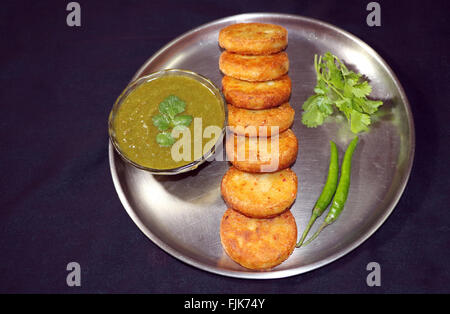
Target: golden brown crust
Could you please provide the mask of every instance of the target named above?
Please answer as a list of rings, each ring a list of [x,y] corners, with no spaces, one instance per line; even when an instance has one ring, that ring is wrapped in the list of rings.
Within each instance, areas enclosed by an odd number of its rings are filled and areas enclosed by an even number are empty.
[[[294,120],[295,110],[287,102],[281,106],[269,109],[259,110],[251,110],[238,108],[228,104],[228,124],[233,132],[239,135],[252,136],[252,137],[260,135],[272,136],[285,131],[291,126]]]
[[[289,60],[286,52],[280,52],[272,55],[250,56],[243,55],[227,52],[229,51],[224,51],[221,55],[219,61],[219,68],[224,74],[241,80],[252,81],[265,81],[274,80],[279,78],[287,73],[289,69]]]
[[[288,34],[286,29],[279,25],[260,23],[237,23],[223,28],[219,33],[219,46],[227,50],[236,53],[248,55],[257,55],[272,54],[282,50],[288,45]]]
[[[250,82],[236,79],[229,76],[224,76],[222,80],[222,90],[227,102],[237,107],[248,109],[265,109],[278,106],[288,101],[291,94],[291,80],[287,74],[278,79],[264,82]]]
[[[296,199],[298,180],[296,174],[289,168],[273,173],[250,173],[241,171],[234,167],[230,167],[221,182],[221,193],[227,205],[245,215],[254,218],[270,218],[278,215],[288,209]]]
[[[290,211],[286,211],[280,215],[269,219],[264,219],[250,218],[232,209],[228,209],[223,215],[220,228],[220,234],[222,246],[230,258],[242,266],[250,269],[259,270],[268,270],[280,264],[288,258],[294,250],[297,237],[297,228],[295,219]]]
[[[227,136],[226,143],[226,152],[228,160],[239,170],[256,173],[265,172],[275,172],[287,168],[296,161],[298,150],[298,139],[290,128],[278,135],[270,137],[249,137],[233,135]]]

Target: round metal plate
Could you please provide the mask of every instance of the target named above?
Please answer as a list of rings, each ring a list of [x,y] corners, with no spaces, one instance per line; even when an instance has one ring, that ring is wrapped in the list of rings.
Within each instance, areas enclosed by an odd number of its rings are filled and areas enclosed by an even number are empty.
[[[182,35],[165,46],[152,57],[138,70],[133,79],[161,69],[170,68],[180,68],[194,71],[211,79],[217,86],[221,86],[222,75],[217,67],[221,51],[217,42],[220,29],[230,24],[240,22],[260,22],[279,24],[287,28],[289,36],[288,54],[290,61],[290,75],[293,85],[290,103],[296,110],[296,118],[292,128],[299,140],[299,152],[297,160],[292,169],[297,173],[299,180],[298,197],[291,210],[296,220],[300,236],[308,221],[315,201],[320,193],[326,178],[329,154],[329,140],[335,141],[339,147],[341,159],[348,142],[353,136],[348,129],[345,122],[336,117],[316,129],[306,128],[301,122],[301,105],[312,94],[316,81],[313,63],[314,54],[322,54],[329,51],[336,55],[352,69],[365,75],[373,87],[372,97],[385,101],[369,132],[362,134],[353,159],[351,185],[346,206],[338,221],[325,229],[319,237],[308,246],[298,249],[283,263],[270,271],[262,272],[250,271],[233,262],[222,249],[219,233],[220,220],[227,207],[221,197],[220,184],[222,177],[230,165],[227,161],[213,161],[205,164],[195,171],[175,176],[155,176],[126,164],[110,145],[109,154],[112,177],[119,197],[129,215],[146,236],[168,253],[185,262],[201,269],[226,276],[257,279],[286,277],[306,272],[332,262],[354,249],[378,229],[395,207],[405,187],[412,167],[414,151],[414,127],[410,107],[400,83],[388,65],[374,50],[354,36],[334,26],[320,21],[293,15],[257,13],[229,17],[206,24]],[[322,221],[323,216],[313,228],[312,233]]]

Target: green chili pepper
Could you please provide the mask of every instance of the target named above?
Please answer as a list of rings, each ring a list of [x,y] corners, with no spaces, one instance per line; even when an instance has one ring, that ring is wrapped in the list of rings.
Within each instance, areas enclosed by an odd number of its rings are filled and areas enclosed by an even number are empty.
[[[302,245],[307,245],[316,238],[325,227],[331,224],[337,220],[343,209],[347,199],[350,184],[351,170],[351,165],[352,157],[358,141],[358,137],[355,137],[351,142],[346,150],[341,167],[341,174],[337,188],[333,200],[330,210],[325,219],[323,223],[320,227],[310,239]]]
[[[321,216],[330,203],[335,193],[338,181],[339,165],[338,151],[335,143],[330,140],[330,157],[328,173],[327,179],[321,193],[314,206],[311,217],[308,224],[299,241],[296,246],[297,248],[301,246],[307,235],[311,227],[317,218]]]

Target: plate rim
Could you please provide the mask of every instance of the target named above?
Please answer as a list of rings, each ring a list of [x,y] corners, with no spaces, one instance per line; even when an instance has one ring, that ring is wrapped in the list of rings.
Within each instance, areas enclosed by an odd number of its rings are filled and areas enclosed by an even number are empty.
[[[402,85],[395,73],[386,61],[369,45],[353,34],[327,22],[312,18],[299,15],[280,13],[246,13],[224,17],[201,25],[181,34],[166,44],[152,55],[138,70],[133,76],[130,82],[139,77],[146,68],[157,58],[182,39],[203,29],[219,23],[224,23],[234,20],[243,21],[247,19],[262,18],[289,18],[320,25],[338,32],[358,44],[367,52],[382,66],[392,79],[404,104],[409,128],[409,140],[408,163],[404,174],[400,179],[399,187],[391,201],[386,207],[384,214],[363,234],[355,241],[341,249],[334,254],[314,263],[289,269],[260,272],[223,269],[209,265],[182,254],[164,242],[149,230],[136,214],[127,199],[121,185],[114,160],[115,151],[110,141],[108,150],[111,175],[116,191],[123,206],[130,217],[138,227],[151,241],[168,254],[185,263],[196,268],[212,273],[229,277],[248,279],[270,279],[285,278],[302,274],[320,268],[333,262],[346,255],[358,247],[375,233],[393,212],[403,194],[412,172],[415,156],[415,126],[412,112],[409,101]]]

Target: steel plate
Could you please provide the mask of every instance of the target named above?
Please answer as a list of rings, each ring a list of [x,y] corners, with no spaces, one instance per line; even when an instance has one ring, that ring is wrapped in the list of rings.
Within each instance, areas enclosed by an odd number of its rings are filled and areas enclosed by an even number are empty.
[[[316,81],[313,63],[314,54],[329,51],[341,58],[351,69],[361,72],[369,79],[373,89],[372,96],[385,102],[368,133],[362,135],[353,159],[351,186],[346,206],[338,221],[324,230],[320,237],[306,247],[298,249],[283,263],[272,270],[264,272],[250,271],[233,262],[222,249],[219,233],[220,220],[227,207],[222,200],[220,192],[220,182],[229,165],[226,161],[214,161],[204,164],[195,171],[175,176],[155,176],[126,164],[110,145],[109,154],[112,177],[119,197],[129,215],[144,234],[165,251],[184,262],[210,272],[233,277],[261,279],[286,277],[306,272],[332,262],[354,249],[378,229],[395,207],[405,187],[412,167],[414,152],[414,126],[410,108],[401,84],[385,61],[370,47],[354,36],[334,26],[314,19],[284,14],[255,13],[234,16],[211,22],[182,35],[165,46],[152,57],[138,70],[133,79],[161,69],[170,68],[180,68],[194,71],[211,79],[217,86],[221,86],[222,75],[217,67],[221,50],[217,43],[219,29],[232,23],[256,21],[279,24],[287,28],[289,36],[288,54],[290,59],[290,76],[294,85],[290,103],[296,110],[296,118],[292,128],[299,140],[299,155],[292,169],[298,174],[299,186],[297,199],[291,209],[297,223],[300,235],[306,225],[313,206],[325,181],[329,155],[329,139],[337,142],[341,156],[352,135],[343,120],[336,117],[317,129],[307,129],[301,122],[301,105],[312,92]],[[323,216],[314,226],[312,232],[322,222]]]

